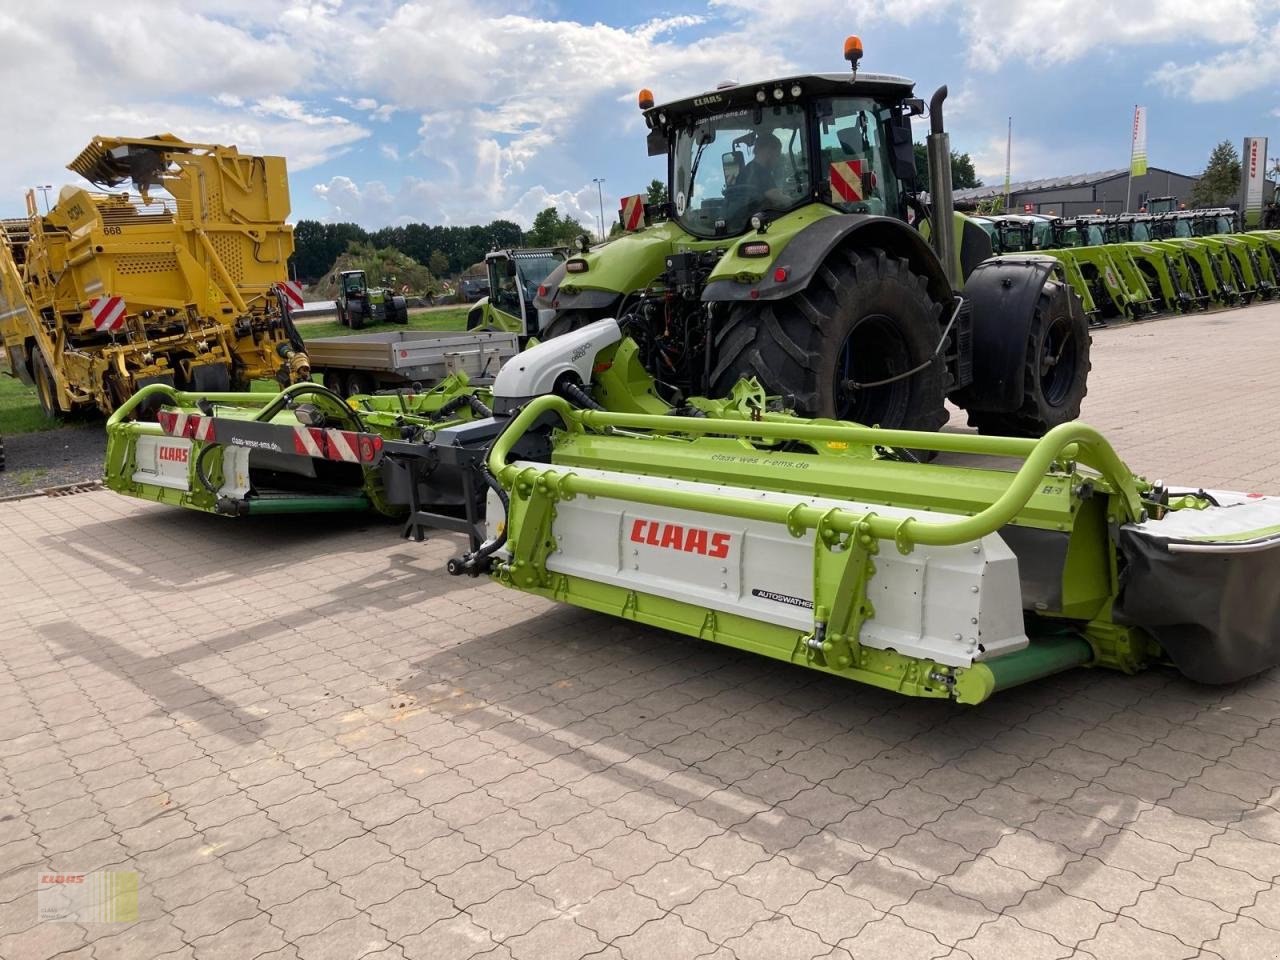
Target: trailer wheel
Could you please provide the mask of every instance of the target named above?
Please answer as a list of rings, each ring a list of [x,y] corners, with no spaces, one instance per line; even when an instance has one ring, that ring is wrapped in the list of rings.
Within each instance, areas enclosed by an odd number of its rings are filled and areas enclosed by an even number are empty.
[[[833,417],[886,428],[936,431],[946,420],[942,360],[934,355],[939,342],[941,306],[929,296],[925,278],[914,273],[906,259],[888,257],[883,251],[835,250],[805,290],[781,301],[735,303],[716,335],[710,390],[714,396],[726,396],[741,377],[756,377],[769,393],[790,397],[797,411],[806,416]]]
[[[42,353],[37,351],[34,355],[32,367],[33,377],[39,403],[46,416],[50,418],[57,418],[61,412],[56,398],[57,396],[55,381]]]
[[[1090,368],[1090,337],[1087,318],[1077,304],[1073,303],[1070,289],[1059,281],[1049,280],[1040,293],[1026,346],[1023,375],[1023,399],[1020,408],[1010,412],[970,411],[968,423],[981,433],[1038,438],[1054,427],[1078,418],[1087,389],[1087,379]]]
[[[358,395],[371,395],[377,390],[377,383],[375,377],[370,373],[358,371],[353,371],[346,376],[344,397],[348,398]]]

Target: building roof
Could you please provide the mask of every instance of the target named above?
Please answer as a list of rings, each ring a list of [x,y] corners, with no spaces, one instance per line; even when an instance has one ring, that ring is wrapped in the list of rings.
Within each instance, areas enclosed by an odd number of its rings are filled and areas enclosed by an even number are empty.
[[[1109,170],[1010,183],[1009,194],[1021,194],[1095,184],[1128,175],[1127,167]],[[954,200],[980,200],[1002,195],[1005,191],[1003,182],[980,187],[961,189],[954,192]],[[1171,173],[1175,176],[1187,176],[1160,168],[1150,167],[1147,173]]]

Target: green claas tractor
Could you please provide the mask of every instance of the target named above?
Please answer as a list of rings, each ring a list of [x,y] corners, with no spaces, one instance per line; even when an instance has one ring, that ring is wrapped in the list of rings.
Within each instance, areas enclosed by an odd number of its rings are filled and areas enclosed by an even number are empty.
[[[493,250],[485,258],[490,291],[467,312],[467,329],[487,329],[518,333],[523,337],[537,336],[540,332],[538,308],[534,304],[538,287],[554,269],[565,261],[567,251],[563,248]]]
[[[347,270],[339,274],[339,291],[337,305],[339,322],[354,329],[362,329],[366,323],[383,322],[408,324],[407,303],[405,297],[394,293],[389,288],[369,288],[364,270]]]
[[[931,98],[929,203],[916,177],[910,121],[926,111],[908,79],[857,71],[861,48],[847,50],[853,73],[803,75],[731,85],[658,106],[647,89],[640,95],[650,154],[667,156],[669,203],[648,209],[649,224],[598,249],[580,249],[544,281],[536,304],[554,313],[546,334],[559,336],[597,319],[616,316],[669,403],[696,394],[723,396],[743,377],[753,377],[797,413],[914,430],[936,430],[947,420],[947,399],[966,409],[970,423],[985,433],[1035,436],[1078,415],[1090,364],[1088,322],[1056,259],[1032,254],[993,260],[989,234],[952,210],[948,137],[941,124],[945,86]]]

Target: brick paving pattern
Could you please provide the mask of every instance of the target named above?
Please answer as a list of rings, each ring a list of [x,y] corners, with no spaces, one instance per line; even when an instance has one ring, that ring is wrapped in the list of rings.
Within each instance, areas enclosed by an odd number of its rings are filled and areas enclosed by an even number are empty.
[[[51,958],[569,958],[850,958],[1271,957],[1280,954],[1280,809],[1280,677],[1272,674],[1229,688],[1197,687],[1160,668],[1135,677],[1082,670],[1004,693],[978,709],[912,700],[444,574],[457,541],[400,542],[394,526],[362,519],[230,521],[142,504],[104,492],[0,507],[0,958]],[[1280,492],[1279,306],[1100,332],[1086,416],[1150,477]],[[37,923],[36,874],[109,868],[141,873],[137,923]]]

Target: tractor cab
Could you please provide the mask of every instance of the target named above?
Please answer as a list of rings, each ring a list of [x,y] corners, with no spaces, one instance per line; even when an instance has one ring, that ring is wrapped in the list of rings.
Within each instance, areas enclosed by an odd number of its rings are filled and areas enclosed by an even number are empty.
[[[1081,217],[1073,219],[1058,218],[1051,221],[1051,249],[1066,249],[1102,245],[1105,241],[1102,224],[1094,218]]]
[[[911,81],[881,74],[821,74],[796,76],[760,83],[724,85],[713,92],[656,107],[641,98],[648,122],[650,155],[668,154],[670,216],[692,236],[709,239],[742,235],[758,220],[765,223],[810,204],[819,203],[843,213],[872,214],[907,220],[907,196],[916,190],[910,117],[924,111],[922,102],[913,98]]]
[[[350,271],[343,271],[340,275],[341,288],[344,298],[367,298],[368,291],[367,280],[365,272],[361,270],[352,270]]]
[[[995,247],[1002,253],[1032,252],[1047,248],[1053,242],[1051,220],[1043,217],[1027,215],[1003,215],[992,218],[998,239]]]
[[[468,311],[467,329],[486,328],[518,333],[525,337],[539,333],[538,310],[534,303],[540,285],[555,268],[565,261],[567,251],[563,248],[495,250],[486,255],[485,264],[490,294]]]

